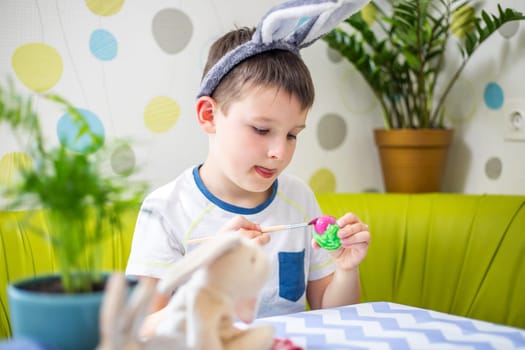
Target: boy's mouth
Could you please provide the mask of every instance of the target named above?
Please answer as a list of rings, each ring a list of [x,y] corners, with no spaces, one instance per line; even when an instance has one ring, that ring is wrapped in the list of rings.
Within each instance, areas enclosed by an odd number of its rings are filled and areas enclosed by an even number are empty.
[[[258,166],[255,166],[255,170],[261,177],[266,178],[270,178],[274,176],[276,172],[276,170],[273,170],[266,168]]]

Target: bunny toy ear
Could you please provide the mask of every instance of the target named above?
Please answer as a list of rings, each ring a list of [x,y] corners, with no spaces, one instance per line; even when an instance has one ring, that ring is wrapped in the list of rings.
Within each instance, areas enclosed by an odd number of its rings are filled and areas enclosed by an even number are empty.
[[[242,237],[236,234],[222,234],[216,238],[211,239],[202,244],[197,248],[186,255],[170,267],[166,273],[165,277],[159,281],[157,288],[158,292],[164,294],[169,294],[179,286],[187,281],[196,270],[209,265],[218,258],[227,252],[237,247],[241,244]]]
[[[272,8],[261,20],[251,40],[235,48],[222,57],[207,73],[203,79],[197,97],[206,96],[211,96],[223,77],[238,64],[248,58],[263,52],[273,50],[287,50],[299,55],[299,50],[310,45],[337,25],[346,18],[369,2],[371,0],[291,0]]]

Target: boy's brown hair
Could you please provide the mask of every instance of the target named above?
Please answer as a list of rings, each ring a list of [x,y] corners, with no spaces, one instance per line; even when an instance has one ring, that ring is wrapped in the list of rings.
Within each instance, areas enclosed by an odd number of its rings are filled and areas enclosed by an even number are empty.
[[[270,86],[283,89],[290,94],[297,97],[303,109],[308,109],[312,106],[314,99],[314,85],[309,70],[301,58],[293,52],[277,49],[264,52],[250,57],[242,61],[223,77],[211,96],[220,104],[223,111],[227,112],[229,105],[236,100],[242,97],[242,93],[248,88],[262,86]],[[229,32],[214,42],[209,51],[208,59],[204,70],[203,77],[224,55],[238,46],[251,40],[255,28],[244,27]]]

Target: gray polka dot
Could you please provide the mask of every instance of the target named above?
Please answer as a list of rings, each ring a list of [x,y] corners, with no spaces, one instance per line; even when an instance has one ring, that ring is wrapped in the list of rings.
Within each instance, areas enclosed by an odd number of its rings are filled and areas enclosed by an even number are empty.
[[[488,159],[485,165],[485,172],[487,177],[494,180],[499,178],[501,176],[502,170],[502,162],[500,158],[496,157],[491,157],[493,158]]]
[[[127,145],[121,145],[115,149],[111,157],[111,167],[115,173],[121,175],[126,176],[131,174],[135,168],[136,162],[135,155],[132,149]]]
[[[186,14],[177,9],[168,8],[158,12],[153,19],[152,28],[154,39],[162,50],[169,54],[176,54],[184,49],[192,37],[193,27],[191,20]]]
[[[334,49],[333,49],[328,46],[327,47],[327,55],[330,61],[334,63],[336,63],[342,61],[343,57],[339,52]]]
[[[498,29],[499,33],[505,38],[508,39],[514,36],[518,31],[520,23],[519,21],[512,21],[506,23]]]
[[[375,188],[364,188],[362,191],[362,192],[367,193],[378,193],[380,192],[379,189]]]
[[[346,137],[347,131],[346,123],[342,117],[336,114],[325,114],[319,122],[317,130],[318,141],[321,147],[326,150],[332,150],[340,146],[344,141]]]

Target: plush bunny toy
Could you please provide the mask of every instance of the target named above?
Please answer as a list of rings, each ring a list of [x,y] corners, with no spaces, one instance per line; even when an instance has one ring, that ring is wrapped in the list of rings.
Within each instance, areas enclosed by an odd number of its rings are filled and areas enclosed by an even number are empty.
[[[241,330],[234,326],[235,319],[240,319],[249,323],[255,318],[257,295],[269,276],[269,261],[261,247],[253,241],[238,235],[224,234],[208,241],[189,253],[171,267],[163,280],[160,281],[157,289],[162,293],[171,293],[177,288],[167,307],[166,318],[157,326],[157,334],[161,336],[172,336],[185,338],[187,348],[198,349],[269,349],[273,342],[273,328],[269,326],[254,327]]]
[[[114,273],[109,280],[101,313],[101,333],[102,339],[97,350],[150,350],[175,349],[216,350],[270,349],[273,343],[273,326],[261,326],[243,329],[236,328],[233,323],[238,319],[249,323],[255,318],[257,295],[269,275],[269,261],[261,247],[253,241],[236,234],[221,234],[198,247],[172,266],[156,288],[153,280],[141,280],[128,299],[127,294],[126,278],[121,274]],[[171,294],[176,290],[167,306],[166,318],[158,326],[156,336],[145,339],[139,337],[139,330],[149,309],[155,288],[162,293]]]
[[[148,312],[155,289],[155,282],[152,280],[141,280],[129,296],[128,282],[123,273],[113,273],[108,280],[100,315],[100,330],[101,340],[96,350],[153,350],[186,349],[183,340],[172,336],[162,337],[153,337],[146,339],[141,339],[139,335],[139,330]]]

